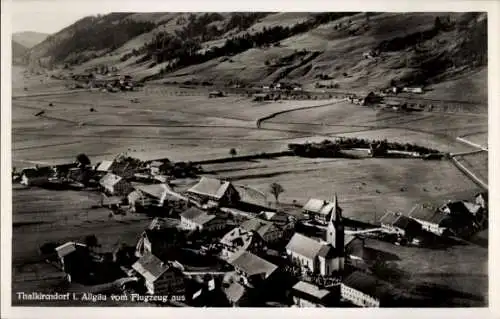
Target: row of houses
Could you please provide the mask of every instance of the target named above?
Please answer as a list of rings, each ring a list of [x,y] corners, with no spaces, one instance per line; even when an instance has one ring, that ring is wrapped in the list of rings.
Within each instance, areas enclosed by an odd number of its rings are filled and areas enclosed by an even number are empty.
[[[487,193],[479,193],[475,197],[473,202],[467,201],[451,201],[439,206],[427,203],[417,204],[413,207],[407,216],[399,212],[388,212],[380,219],[381,227],[387,232],[411,240],[420,234],[422,230],[432,233],[439,236],[462,233],[475,227],[479,227],[486,222],[487,218],[488,204],[488,197]]]

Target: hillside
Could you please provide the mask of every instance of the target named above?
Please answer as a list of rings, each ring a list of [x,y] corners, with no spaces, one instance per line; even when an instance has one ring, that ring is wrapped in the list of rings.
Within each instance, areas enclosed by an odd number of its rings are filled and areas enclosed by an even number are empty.
[[[44,33],[37,32],[31,31],[23,31],[25,32],[21,32],[13,33],[12,37],[13,41],[14,41],[23,46],[27,48],[31,48],[36,45],[42,42],[47,38],[48,34]]]
[[[208,81],[227,85],[232,83],[259,84],[281,81],[299,82],[307,89],[333,88],[346,91],[367,90],[386,87],[392,84],[422,85],[431,86],[470,73],[474,76],[487,65],[487,26],[486,13],[352,13],[345,13],[158,13],[117,13],[85,18],[49,37],[29,51],[31,66],[53,67],[71,65],[76,72],[116,69],[142,79],[160,82]]]

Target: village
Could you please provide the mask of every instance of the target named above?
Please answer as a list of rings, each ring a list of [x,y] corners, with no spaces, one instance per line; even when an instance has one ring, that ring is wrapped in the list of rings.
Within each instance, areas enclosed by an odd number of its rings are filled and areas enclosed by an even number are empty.
[[[201,162],[174,162],[168,159],[142,161],[126,153],[93,164],[88,156],[81,153],[73,163],[43,167],[39,165],[13,172],[13,181],[29,188],[45,188],[57,191],[84,190],[100,194],[100,206],[109,210],[109,217],[143,215],[149,219],[149,226],[137,235],[136,246],[122,245],[113,251],[101,251],[99,234],[86,236],[79,241],[40,243],[39,252],[47,262],[63,271],[67,282],[80,284],[100,294],[121,294],[125,300],[149,300],[131,296],[150,295],[149,304],[192,307],[237,306],[267,307],[280,306],[307,307],[380,307],[403,306],[409,303],[404,291],[392,285],[391,278],[397,275],[384,258],[384,254],[371,247],[369,243],[380,241],[416,249],[445,247],[451,243],[465,241],[477,232],[486,229],[488,224],[488,196],[486,191],[469,198],[458,198],[454,201],[416,204],[410,211],[395,211],[379,212],[379,219],[370,223],[346,217],[342,204],[342,194],[337,193],[334,185],[324,185],[332,190],[329,198],[310,198],[305,204],[281,205],[278,197],[287,190],[278,183],[271,183],[267,189],[275,202],[267,200],[267,195],[249,186],[206,175]],[[372,156],[387,156],[387,149],[398,149],[398,143],[387,144],[381,154],[377,150],[381,143],[345,139],[335,142],[342,148],[366,147]],[[290,147],[297,156],[304,156],[298,144]],[[419,148],[417,154],[431,154],[438,151]],[[339,149],[325,142],[322,147]],[[239,160],[234,153],[227,161]],[[171,295],[167,300],[153,297]],[[313,156],[326,156],[324,151]],[[415,152],[411,145],[405,149]]]

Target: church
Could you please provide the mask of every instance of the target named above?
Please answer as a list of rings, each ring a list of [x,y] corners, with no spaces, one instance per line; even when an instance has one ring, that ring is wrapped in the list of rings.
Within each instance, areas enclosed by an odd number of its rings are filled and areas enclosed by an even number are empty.
[[[313,239],[296,232],[286,247],[286,251],[292,262],[300,267],[305,271],[309,271],[323,276],[327,276],[344,271],[346,256],[348,257],[355,246],[363,247],[363,241],[355,236],[345,234],[342,216],[342,210],[338,205],[336,194],[333,200],[334,209],[329,220],[326,233],[326,242]]]

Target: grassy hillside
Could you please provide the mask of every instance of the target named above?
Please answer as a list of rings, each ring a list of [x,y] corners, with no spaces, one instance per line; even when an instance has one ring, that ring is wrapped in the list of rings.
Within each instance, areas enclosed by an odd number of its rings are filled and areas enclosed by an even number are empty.
[[[30,51],[31,66],[55,66],[72,65],[77,73],[101,67],[114,68],[147,80],[181,82],[194,79],[224,84],[237,82],[248,83],[271,83],[277,81],[301,82],[308,89],[331,87],[341,90],[370,90],[397,84],[434,86],[440,82],[453,81],[458,76],[484,69],[487,63],[487,22],[485,13],[293,13],[117,13],[85,18],[51,36]]]

